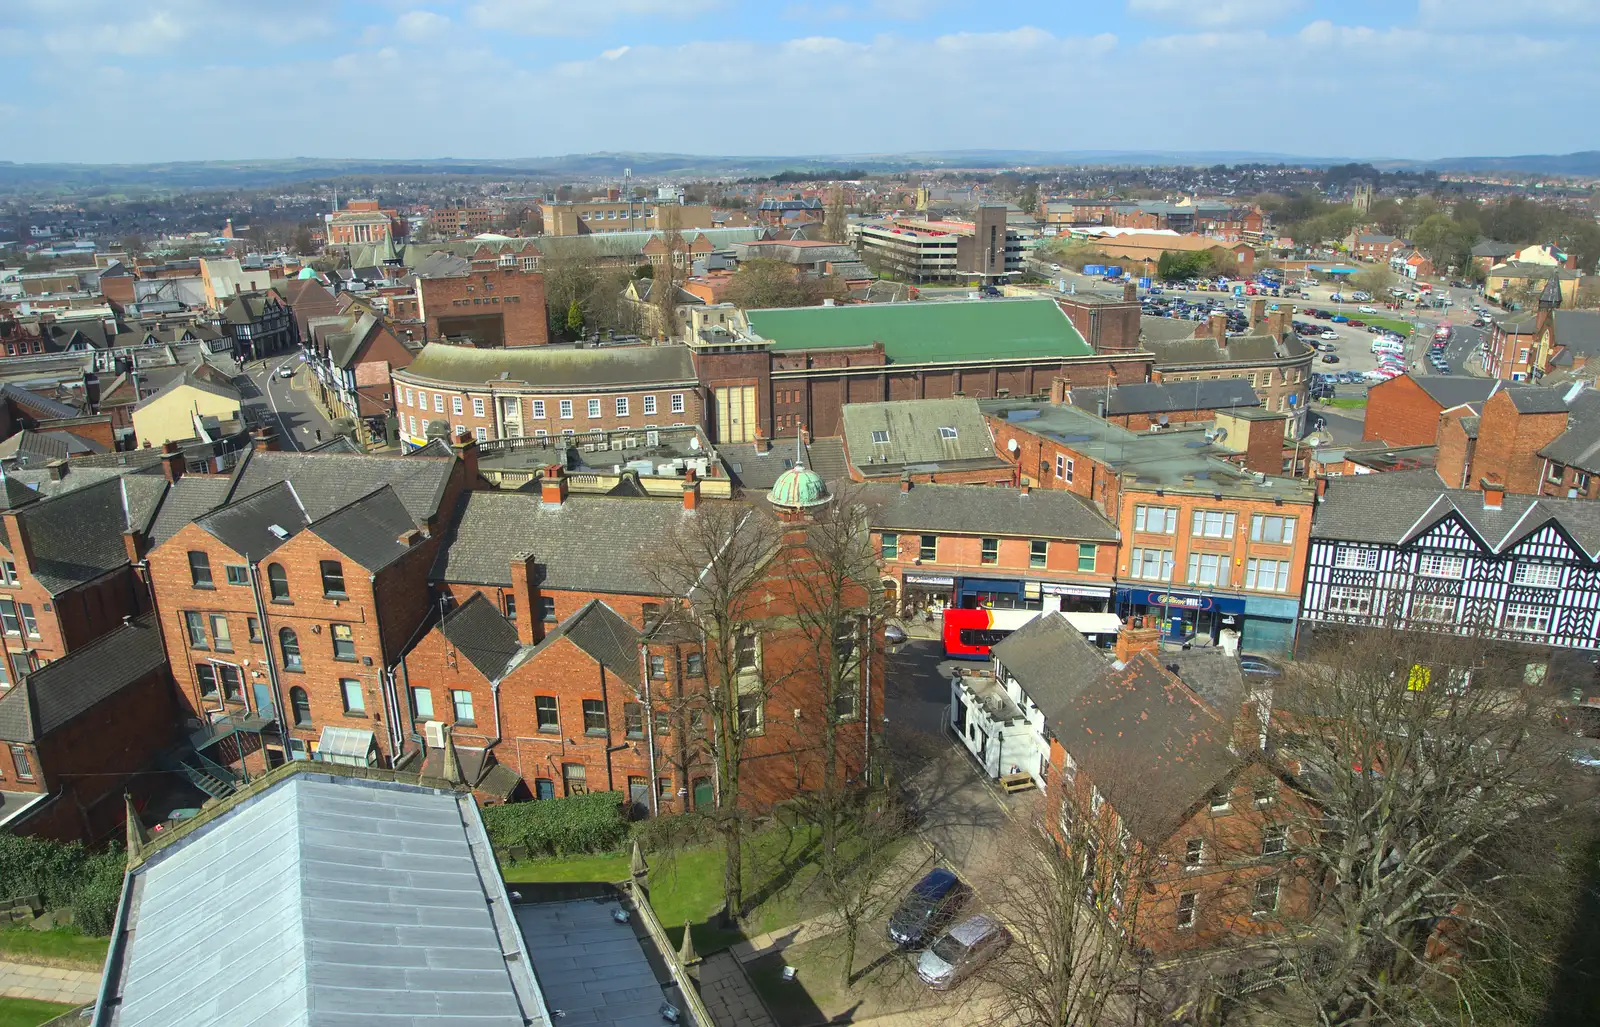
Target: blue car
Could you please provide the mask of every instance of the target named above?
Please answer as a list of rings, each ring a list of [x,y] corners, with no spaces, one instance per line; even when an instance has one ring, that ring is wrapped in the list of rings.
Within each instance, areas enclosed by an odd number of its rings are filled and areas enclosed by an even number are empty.
[[[889,918],[887,931],[890,941],[903,950],[920,948],[947,926],[966,899],[968,889],[953,872],[942,867],[931,871],[910,890]]]
[[[1332,323],[1348,323],[1350,319],[1346,316],[1341,314],[1336,314],[1330,318]]]

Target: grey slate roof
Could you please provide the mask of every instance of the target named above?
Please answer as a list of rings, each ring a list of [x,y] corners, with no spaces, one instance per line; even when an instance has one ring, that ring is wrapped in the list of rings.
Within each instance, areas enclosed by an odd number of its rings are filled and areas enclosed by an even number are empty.
[[[214,536],[235,552],[254,561],[265,557],[311,523],[292,486],[288,482],[278,482],[261,491],[231,503],[197,519],[195,523]]]
[[[1089,642],[1059,612],[1049,612],[1033,619],[1004,638],[991,649],[994,656],[1044,715],[1047,726],[1053,734],[1059,734],[1069,716],[1074,699],[1088,685],[1112,669],[1104,653]]]
[[[1478,403],[1484,401],[1501,383],[1493,379],[1437,375],[1411,375],[1411,380],[1444,409],[1467,403]]]
[[[1600,392],[1586,388],[1572,399],[1568,407],[1568,418],[1566,431],[1540,450],[1538,454],[1555,462],[1593,473],[1600,472]]]
[[[1213,338],[1179,337],[1160,337],[1164,332],[1151,336],[1141,336],[1141,347],[1154,354],[1157,367],[1182,367],[1192,365],[1238,364],[1251,365],[1304,357],[1310,352],[1310,347],[1291,332],[1281,339],[1271,334],[1256,334],[1236,336],[1226,340],[1226,345],[1220,347]]]
[[[408,551],[410,547],[398,541],[402,534],[417,527],[392,486],[384,484],[372,493],[311,524],[311,531],[367,570],[374,572],[386,567]]]
[[[548,1027],[550,1020],[471,795],[301,770],[248,798],[204,827],[158,850],[128,877],[133,896],[104,988],[115,1001],[102,1004],[93,1021],[96,1027],[207,1027],[294,1024],[316,1027],[473,1025],[477,1027]],[[234,896],[229,915],[216,915],[217,894]]]
[[[901,470],[928,471],[958,467],[1009,467],[1011,463],[997,459],[991,434],[974,398],[947,398],[846,404],[841,410],[841,430],[851,463],[865,475],[899,474]],[[941,429],[954,429],[955,439],[942,437]],[[873,438],[875,432],[885,434],[888,441],[879,444]]]
[[[496,606],[481,593],[476,593],[464,603],[447,614],[441,621],[440,630],[446,639],[491,682],[498,680],[508,665],[518,654],[522,647],[518,640],[516,630]]]
[[[419,523],[437,511],[454,464],[454,456],[446,446],[436,444],[405,456],[354,455],[336,451],[301,453],[253,450],[238,473],[233,496],[249,495],[279,481],[292,481],[311,518],[320,519],[386,484],[391,485],[415,521]]]
[[[96,705],[166,664],[166,652],[153,613],[146,613],[31,673],[0,700],[0,740],[32,743],[93,709]]]
[[[167,486],[165,479],[136,473],[115,477],[28,505],[19,514],[27,530],[35,560],[34,576],[55,596],[128,563],[122,533],[130,528],[146,529]]]
[[[536,968],[552,968],[540,977],[550,1008],[563,1010],[565,1022],[612,1027],[653,1027],[664,1022],[659,1011],[667,999],[634,932],[619,928],[611,915],[617,904],[586,899],[551,903],[520,904],[514,909]]]
[[[1510,244],[1485,239],[1476,244],[1471,248],[1470,255],[1474,257],[1482,257],[1499,258],[1509,256],[1517,251],[1517,247]]]
[[[872,529],[914,533],[952,533],[995,536],[1116,541],[1120,538],[1117,528],[1088,501],[1063,489],[1035,489],[1024,495],[1019,489],[976,485],[915,484],[908,492],[902,492],[899,483],[870,483],[859,487],[856,494],[865,507]]]
[[[1070,389],[1070,402],[1076,407],[1091,412],[1097,412],[1102,399],[1107,398],[1107,412],[1109,416],[1256,407],[1261,405],[1255,390],[1242,378],[1199,379],[1166,383],[1137,383],[1119,386],[1109,390],[1103,387]]]
[[[1565,349],[1591,356],[1600,354],[1600,311],[1558,310],[1552,312],[1555,341]]]
[[[762,453],[751,443],[718,444],[716,448],[736,485],[746,491],[768,491],[783,472],[793,466],[795,449],[794,439],[773,439],[769,452]],[[805,450],[806,466],[820,475],[829,484],[848,479],[848,466],[841,437],[814,438]]]
[[[1458,515],[1490,552],[1501,552],[1553,520],[1592,559],[1600,558],[1600,505],[1590,500],[1506,494],[1499,510],[1486,509],[1481,492],[1430,485],[1421,474],[1393,474],[1352,475],[1331,480],[1311,528],[1313,538],[1398,545],[1408,542],[1448,516]]]
[[[1241,710],[1246,693],[1246,686],[1237,656],[1219,647],[1159,652],[1159,661],[1166,669],[1175,674],[1214,710],[1231,714]]]
[[[229,477],[200,475],[184,475],[168,489],[152,524],[149,535],[151,547],[164,542],[187,524],[222,505],[226,500],[233,483]]]
[[[1537,387],[1509,387],[1505,389],[1518,412],[1522,414],[1536,414],[1563,413],[1568,410],[1561,390]]]
[[[638,646],[642,634],[602,601],[595,598],[586,603],[537,644],[522,651],[507,672],[539,654],[563,638],[570,641],[612,674],[637,690],[641,683]]]
[[[573,495],[560,505],[544,505],[537,492],[475,492],[463,495],[430,576],[433,581],[511,586],[510,559],[517,554],[535,554],[538,578],[544,588],[630,594],[652,594],[658,591],[647,570],[658,557],[660,541],[673,533],[686,515],[679,500],[643,500]]]
[[[452,383],[480,384],[492,381],[511,381],[554,387],[580,387],[599,391],[612,386],[692,383],[697,379],[688,348],[680,345],[603,347],[578,349],[564,345],[484,349],[430,342],[403,373],[411,378]]]

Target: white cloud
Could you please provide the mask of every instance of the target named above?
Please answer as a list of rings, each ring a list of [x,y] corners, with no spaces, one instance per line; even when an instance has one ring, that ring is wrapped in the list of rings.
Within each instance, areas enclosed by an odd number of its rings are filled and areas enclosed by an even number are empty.
[[[70,17],[63,14],[63,6],[46,0],[10,0],[5,6],[5,43],[13,50],[15,39],[26,39],[29,49],[41,48],[55,55],[117,55],[127,57],[157,56],[191,51],[200,46],[208,53],[222,40],[277,46],[329,35],[334,29],[329,15],[314,8],[302,11],[284,8],[270,0],[229,0],[225,4],[206,0],[159,0],[153,3],[131,5],[110,0],[77,0],[72,4]]]
[[[1129,13],[1137,17],[1194,26],[1215,27],[1275,22],[1303,8],[1307,0],[1127,0],[1126,6]]]
[[[434,38],[449,28],[451,23],[449,18],[430,10],[420,9],[406,12],[399,16],[396,22],[396,31],[404,38],[415,41],[426,41]]]
[[[587,35],[627,18],[666,18],[688,20],[723,6],[724,0],[590,0],[581,4],[570,0],[482,0],[469,9],[472,22],[481,27],[537,36]]]
[[[616,61],[630,51],[630,46],[625,45],[603,51],[600,55],[602,59],[610,61]]]
[[[1570,28],[1600,24],[1600,3],[1595,0],[1543,0],[1530,4],[1507,3],[1502,0],[1418,0],[1418,22],[1423,25],[1459,31],[1465,28],[1500,27],[1523,31],[1536,27]]]
[[[918,21],[948,4],[948,0],[870,0],[864,4],[859,2],[853,3],[814,4],[802,2],[790,4],[782,11],[785,17],[800,20],[828,20],[832,21],[859,20]]]

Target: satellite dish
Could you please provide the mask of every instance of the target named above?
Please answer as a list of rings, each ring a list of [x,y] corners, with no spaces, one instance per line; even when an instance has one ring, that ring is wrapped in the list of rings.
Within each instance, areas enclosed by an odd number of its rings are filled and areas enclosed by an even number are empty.
[[[1016,438],[1008,439],[1007,446],[1008,450],[1015,453],[1019,448],[1019,444]]]

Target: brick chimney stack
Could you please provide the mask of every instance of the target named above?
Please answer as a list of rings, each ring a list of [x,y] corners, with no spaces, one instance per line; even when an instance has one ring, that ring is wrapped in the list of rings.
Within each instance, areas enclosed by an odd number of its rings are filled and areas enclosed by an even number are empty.
[[[1486,477],[1480,480],[1483,497],[1483,505],[1485,510],[1498,510],[1503,507],[1506,490],[1505,484],[1500,480]]]
[[[695,469],[691,467],[686,469],[683,487],[683,508],[687,511],[693,511],[697,509],[700,496],[700,484]]]
[[[1159,649],[1160,628],[1152,619],[1144,617],[1135,617],[1124,623],[1119,631],[1115,647],[1115,658],[1120,663],[1126,663],[1139,652],[1157,653]]]
[[[547,465],[544,469],[541,481],[541,502],[546,505],[561,505],[568,496],[568,483],[560,465]]]
[[[1257,332],[1270,329],[1266,324],[1267,302],[1264,298],[1259,298],[1252,299],[1249,306],[1250,320],[1250,327]]]
[[[185,468],[185,460],[177,442],[169,441],[162,445],[160,460],[164,475],[169,482],[175,482],[183,475]]]
[[[537,580],[536,561],[533,553],[515,554],[509,559],[512,582],[511,590],[516,614],[515,626],[519,643],[526,645],[536,641],[534,634],[537,619],[536,602],[533,586]]]
[[[1221,311],[1215,311],[1210,316],[1208,322],[1211,337],[1216,340],[1219,345],[1226,345],[1226,339],[1227,315]]]

